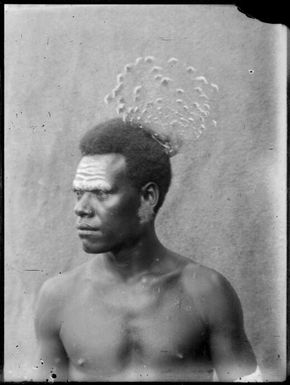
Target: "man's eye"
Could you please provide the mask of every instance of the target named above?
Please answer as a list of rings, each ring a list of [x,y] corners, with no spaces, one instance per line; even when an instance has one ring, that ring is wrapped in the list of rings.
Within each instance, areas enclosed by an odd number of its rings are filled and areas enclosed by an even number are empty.
[[[74,193],[76,197],[78,200],[82,197],[83,193],[79,190],[74,190]]]
[[[98,190],[94,191],[94,192],[99,199],[105,199],[109,196],[109,192],[107,191],[99,190]]]

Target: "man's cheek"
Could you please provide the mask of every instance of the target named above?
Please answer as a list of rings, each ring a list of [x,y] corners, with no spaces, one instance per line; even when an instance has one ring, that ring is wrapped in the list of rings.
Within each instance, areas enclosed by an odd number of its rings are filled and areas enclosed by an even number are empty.
[[[123,202],[118,202],[118,204],[112,204],[112,202],[106,207],[108,215],[112,218],[123,220],[133,219],[137,217],[138,208],[135,203],[134,201],[130,200]]]
[[[143,202],[140,207],[138,211],[138,213],[139,223],[142,224],[150,222],[153,219],[154,215],[154,210],[152,206],[144,202]]]

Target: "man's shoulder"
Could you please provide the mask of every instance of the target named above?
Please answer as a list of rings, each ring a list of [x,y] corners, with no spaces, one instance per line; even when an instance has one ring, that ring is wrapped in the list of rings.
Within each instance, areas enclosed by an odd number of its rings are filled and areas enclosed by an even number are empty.
[[[190,263],[184,268],[183,279],[183,285],[186,291],[198,306],[201,311],[205,314],[207,318],[215,319],[220,315],[231,318],[230,313],[236,315],[239,319],[241,316],[241,307],[239,299],[235,291],[230,282],[226,279],[224,275],[212,268],[196,263]]]
[[[227,281],[225,277],[220,273],[214,269],[201,264],[192,259],[176,253],[170,252],[169,254],[182,273],[181,277],[184,283],[190,291],[210,291],[220,286],[226,285]]]
[[[86,280],[90,278],[92,266],[91,261],[82,264],[68,271],[48,279],[43,283],[40,289],[34,305],[35,309],[35,323],[37,332],[40,333],[42,329],[46,332],[51,330],[53,332],[58,329],[61,322],[61,316],[68,303],[81,293],[83,287]]]
[[[61,299],[65,299],[67,296],[71,295],[81,281],[85,279],[88,274],[90,262],[86,262],[67,271],[59,274],[48,279],[42,284],[39,294],[39,298],[45,301],[52,301],[55,303],[56,299],[59,304]]]
[[[214,269],[198,263],[193,261],[187,264],[184,269],[183,274],[183,280],[187,287],[189,291],[199,292],[204,293],[210,292],[217,289],[226,287],[229,283],[225,277],[219,272]]]
[[[190,295],[200,299],[206,300],[209,304],[213,303],[220,303],[237,296],[235,291],[230,283],[223,274],[219,272],[214,269],[198,263],[193,262],[187,264],[184,270],[183,275],[183,283],[186,290]]]

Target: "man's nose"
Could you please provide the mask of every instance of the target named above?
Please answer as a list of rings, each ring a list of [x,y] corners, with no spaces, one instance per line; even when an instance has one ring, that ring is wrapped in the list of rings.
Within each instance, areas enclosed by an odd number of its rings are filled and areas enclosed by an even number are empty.
[[[81,216],[81,217],[85,216],[89,216],[90,217],[94,215],[94,211],[90,201],[89,197],[85,192],[82,197],[78,200],[74,208],[74,211],[77,216]]]

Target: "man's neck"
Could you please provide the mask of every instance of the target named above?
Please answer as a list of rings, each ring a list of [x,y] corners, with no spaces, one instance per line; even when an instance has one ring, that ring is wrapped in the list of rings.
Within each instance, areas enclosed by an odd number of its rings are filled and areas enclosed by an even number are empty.
[[[159,241],[155,232],[154,225],[145,230],[141,237],[130,245],[124,246],[120,249],[107,253],[105,261],[107,268],[122,279],[127,281],[131,279],[137,278],[145,274],[149,274],[155,271],[158,271],[158,265],[159,267],[166,253],[166,249]]]

